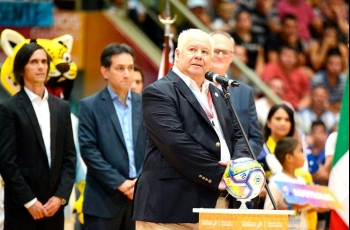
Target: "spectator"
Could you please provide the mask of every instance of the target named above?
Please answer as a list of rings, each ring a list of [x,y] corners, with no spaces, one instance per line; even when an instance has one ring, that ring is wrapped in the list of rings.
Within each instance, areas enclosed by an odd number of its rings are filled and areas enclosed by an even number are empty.
[[[235,20],[233,19],[234,11],[236,7],[235,3],[228,1],[220,1],[216,9],[216,12],[217,16],[210,26],[211,30],[215,31],[219,30],[224,31],[229,33],[233,32],[233,31],[235,27]]]
[[[300,38],[303,43],[305,49],[308,45],[312,38],[310,28],[311,26],[320,35],[322,28],[322,22],[313,11],[312,9],[305,0],[281,0],[276,3],[276,7],[278,12],[279,18],[283,18],[285,14],[290,14],[294,15],[297,19],[298,23],[298,34],[299,40]]]
[[[258,86],[257,86],[242,72],[240,68],[239,68],[234,64],[232,63],[230,68],[227,73],[228,77],[235,80],[242,82],[245,84],[246,84],[253,88],[254,92],[254,98],[257,98],[261,93],[261,91]],[[248,58],[247,51],[243,46],[239,45],[235,45],[234,50],[234,54],[242,63],[247,64],[248,62]]]
[[[281,170],[280,165],[274,164],[275,162],[269,160],[268,158],[271,158],[269,154],[274,154],[275,152],[276,143],[287,136],[291,137],[295,135],[295,130],[294,111],[286,105],[282,104],[272,106],[268,114],[267,121],[265,125],[263,130],[265,142],[264,147],[258,157],[258,161],[263,164],[267,180],[269,180],[270,176],[276,173]]]
[[[247,11],[252,19],[252,32],[258,41],[260,45],[264,46],[266,39],[269,34],[279,32],[280,30],[279,18],[275,7],[274,6],[274,0],[250,0],[252,1],[241,0],[239,2],[239,6],[236,12]]]
[[[264,53],[263,46],[259,44],[259,42],[251,31],[252,27],[252,22],[251,17],[248,11],[239,11],[236,16],[236,27],[235,31],[231,34],[236,44],[241,45],[247,50],[248,57],[248,61],[247,66],[255,71],[255,72],[260,77],[264,67]]]
[[[312,67],[315,71],[319,71],[321,69],[325,66],[326,60],[328,53],[340,52],[341,56],[342,66],[342,72],[346,73],[347,62],[348,58],[348,54],[349,54],[347,45],[339,42],[338,37],[337,25],[333,22],[330,21],[324,24],[323,36],[320,40],[316,40],[310,44],[308,51],[309,55],[309,60]]]
[[[196,17],[209,29],[212,22],[212,20],[206,9],[207,5],[208,4],[206,0],[188,0],[187,2],[187,6],[189,9],[194,15]],[[178,26],[178,34],[179,34],[184,30],[190,29],[191,28],[195,28],[195,27],[190,21],[186,21],[184,22]]]
[[[276,148],[276,144],[284,138],[289,137],[293,137],[297,139],[300,139],[298,134],[296,133],[294,117],[294,111],[285,104],[281,104],[277,105],[274,105],[269,112],[266,124],[264,127],[264,133],[265,143],[262,151],[258,157],[258,162],[263,164],[266,176],[267,182],[272,175],[280,173],[283,169],[280,163],[276,158],[275,153],[277,153]],[[304,166],[302,164],[296,171],[295,169],[295,174],[301,177],[305,180],[307,184],[313,184],[312,177],[308,170],[305,169],[305,165],[308,166],[305,163]],[[315,226],[312,229],[316,228],[317,220],[317,212],[313,212],[308,214],[308,224],[311,226]],[[264,205],[264,199],[266,195],[266,191],[263,191],[260,195],[261,200],[260,204]]]
[[[267,82],[272,78],[276,77],[280,79],[284,82],[285,88],[285,93],[282,99],[289,102],[293,105],[294,109],[299,110],[309,106],[310,101],[309,88],[309,81],[307,77],[297,66],[297,53],[294,48],[289,46],[283,45],[280,49],[277,63],[268,63],[262,75],[262,79]]]
[[[310,106],[302,110],[298,111],[297,112],[297,113],[303,122],[306,127],[311,127],[313,121],[320,120],[325,124],[326,128],[328,134],[329,133],[337,126],[338,120],[337,115],[332,112],[328,110],[329,101],[329,97],[328,92],[326,88],[322,86],[316,86],[312,89],[311,94],[311,102]]]
[[[331,21],[335,22],[338,26],[339,29],[340,41],[346,44],[348,42],[349,30],[349,1],[341,0],[325,0],[324,2],[323,0],[320,8],[321,10],[321,16],[323,17],[323,21]]]
[[[151,9],[155,11],[157,14],[157,4],[153,1],[149,1],[145,3],[139,0],[128,0],[128,16],[150,39],[156,45],[161,49],[163,48],[164,38],[164,29],[156,22],[151,18],[147,12],[146,7]],[[173,27],[170,28],[173,29]]]
[[[337,50],[330,52],[327,55],[324,69],[317,72],[313,77],[311,82],[312,88],[313,88],[319,85],[324,86],[328,90],[329,98],[329,107],[328,109],[334,113],[338,114],[339,112],[343,93],[345,85],[346,75],[342,72],[343,66],[341,55]]]
[[[81,155],[87,167],[83,209],[84,217],[84,226],[88,229],[97,229],[101,230],[112,229],[130,230],[135,229],[135,222],[131,218],[131,214],[135,183],[141,171],[145,152],[145,146],[147,140],[142,118],[141,95],[130,91],[135,60],[133,51],[128,45],[112,43],[106,46],[100,55],[101,73],[107,82],[107,86],[99,92],[82,100],[79,104],[79,140]]]
[[[286,137],[277,142],[275,154],[278,161],[282,166],[282,170],[272,177],[268,185],[270,189],[272,195],[277,205],[279,210],[297,210],[296,214],[289,218],[289,222],[288,223],[289,229],[316,229],[316,213],[309,208],[308,205],[288,204],[285,200],[281,192],[276,185],[275,181],[279,181],[283,182],[301,184],[308,184],[303,177],[299,176],[297,172],[299,168],[303,166],[305,159],[304,155],[302,151],[302,147],[300,143],[295,139],[291,137]],[[269,210],[273,209],[271,200],[268,197],[265,201],[264,208]],[[309,217],[312,212],[313,214],[313,220]]]
[[[133,78],[133,82],[130,88],[135,92],[141,94],[143,89],[144,81],[144,76],[143,72],[139,67],[135,65],[134,68]]]
[[[327,187],[330,174],[326,169],[325,165],[326,161],[325,152],[325,145],[327,137],[328,136],[325,124],[319,120],[315,120],[311,126],[311,130],[310,134],[308,138],[309,142],[307,147],[307,151],[308,151],[307,155],[309,170],[312,175],[313,180],[315,184],[323,185]],[[329,212],[319,212],[317,216],[318,218],[317,225],[317,229],[325,229],[329,216]]]
[[[328,136],[325,124],[320,120],[316,120],[312,122],[311,127],[310,135],[308,136],[307,151],[309,170],[312,175],[313,180],[315,184],[319,184],[327,186],[328,184],[329,174],[326,170],[324,166],[325,162],[325,146],[326,140]]]
[[[278,62],[278,52],[279,48],[283,45],[287,45],[293,47],[297,51],[298,55],[298,66],[305,65],[306,59],[301,41],[298,37],[297,30],[298,24],[297,20],[295,16],[291,14],[285,14],[281,20],[281,29],[279,33],[275,33],[270,35],[267,40],[265,44],[265,51],[267,59],[267,62]]]
[[[261,126],[261,128],[265,126],[269,111],[274,104],[272,100],[265,96],[263,96],[255,101],[258,119]],[[266,82],[267,85],[272,92],[276,94],[279,98],[283,98],[285,93],[285,87],[284,83],[281,79],[276,77],[277,78],[272,78]],[[292,109],[294,108],[293,107],[289,102],[285,101],[283,101],[283,103],[290,107]]]

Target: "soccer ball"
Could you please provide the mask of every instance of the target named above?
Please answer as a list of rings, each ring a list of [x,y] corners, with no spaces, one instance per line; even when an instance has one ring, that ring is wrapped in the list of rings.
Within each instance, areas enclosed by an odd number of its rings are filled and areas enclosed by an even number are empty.
[[[244,158],[235,159],[231,164],[227,165],[227,167],[224,173],[224,181],[226,185],[226,189],[230,195],[238,199],[247,200],[254,198],[259,195],[266,182],[266,179],[263,167],[256,161],[250,158]]]

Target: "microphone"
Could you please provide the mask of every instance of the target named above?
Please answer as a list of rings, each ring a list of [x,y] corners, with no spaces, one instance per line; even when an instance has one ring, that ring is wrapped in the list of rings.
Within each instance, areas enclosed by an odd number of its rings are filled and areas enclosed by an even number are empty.
[[[205,78],[210,81],[213,82],[215,82],[221,85],[234,87],[238,87],[239,85],[239,83],[237,81],[223,77],[213,72],[206,72],[205,74]]]

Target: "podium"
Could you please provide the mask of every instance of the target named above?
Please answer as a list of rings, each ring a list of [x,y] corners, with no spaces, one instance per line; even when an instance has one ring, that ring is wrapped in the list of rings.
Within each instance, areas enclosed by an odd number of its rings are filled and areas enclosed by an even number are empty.
[[[281,230],[288,230],[288,221],[289,215],[295,215],[294,211],[288,210],[272,210],[250,209],[214,209],[194,208],[193,211],[195,213],[199,213],[199,230],[230,230],[234,229],[237,230],[247,230],[251,229],[270,230],[276,229]]]

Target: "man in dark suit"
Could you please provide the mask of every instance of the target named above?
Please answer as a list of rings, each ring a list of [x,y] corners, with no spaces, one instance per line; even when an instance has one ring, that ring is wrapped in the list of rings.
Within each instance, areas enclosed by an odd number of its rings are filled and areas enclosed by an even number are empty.
[[[245,134],[248,139],[252,152],[256,157],[260,154],[264,141],[261,129],[258,121],[256,108],[255,107],[254,94],[253,89],[249,86],[239,81],[239,87],[228,87],[228,91],[230,94],[230,98],[231,102],[241,124]],[[235,44],[233,38],[228,33],[221,31],[215,31],[210,34],[214,41],[214,55],[212,65],[210,70],[222,76],[227,77],[226,73],[230,66],[232,62],[234,54],[234,46]],[[239,208],[240,203],[233,199],[233,204],[231,205],[235,208]],[[218,88],[222,89],[221,85],[214,83]],[[249,156],[252,158],[254,156]]]
[[[198,29],[190,29],[182,32],[178,39],[178,46],[175,51],[175,66],[165,77],[147,86],[142,93],[144,120],[148,138],[144,167],[135,187],[135,194],[133,210],[133,217],[136,221],[136,229],[177,229],[183,227],[198,228],[198,214],[193,212],[193,208],[204,208],[227,207],[228,202],[225,197],[229,198],[222,180],[226,165],[234,159],[242,157],[248,157],[248,149],[236,120],[231,114],[220,90],[205,80],[205,73],[209,70],[213,54],[213,42],[210,35]]]
[[[74,183],[76,158],[70,115],[70,107],[68,103],[54,96],[49,95],[44,85],[49,70],[50,60],[44,49],[36,43],[24,44],[15,57],[13,69],[16,81],[22,87],[19,93],[0,103],[0,172],[5,182],[5,229],[28,230],[41,229],[59,229],[63,230],[64,221],[63,206],[69,198]]]
[[[258,156],[261,151],[264,141],[259,123],[257,117],[257,112],[255,106],[253,89],[249,86],[239,81],[239,87],[228,87],[228,91],[230,94],[230,99],[240,121],[255,156]],[[234,41],[232,37],[228,33],[221,31],[215,31],[210,34],[214,41],[214,55],[212,65],[210,70],[222,76],[226,76],[226,73],[229,68],[231,64],[233,59]],[[220,85],[216,84],[220,89],[222,89]]]
[[[84,226],[88,230],[95,230],[122,229],[131,230],[135,228],[135,223],[131,218],[131,212],[135,181],[141,170],[144,156],[146,141],[147,141],[142,119],[141,95],[131,91],[130,87],[132,83],[135,60],[133,50],[125,44],[110,44],[104,48],[100,58],[101,64],[101,72],[107,83],[107,87],[96,94],[82,100],[79,105],[79,129],[78,133],[81,155],[87,167],[87,172],[83,206],[84,220]]]

